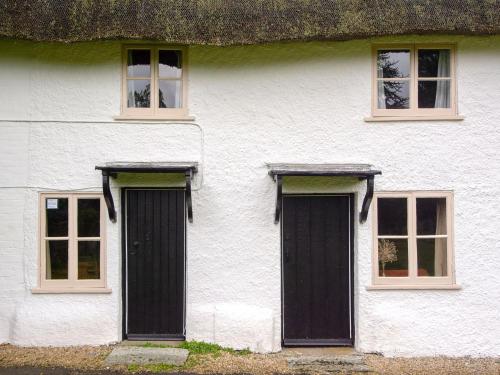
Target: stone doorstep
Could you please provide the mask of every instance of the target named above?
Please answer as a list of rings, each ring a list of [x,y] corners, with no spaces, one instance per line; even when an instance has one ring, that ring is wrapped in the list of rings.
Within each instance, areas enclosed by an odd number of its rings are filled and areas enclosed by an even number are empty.
[[[324,374],[340,372],[345,373],[357,373],[372,372],[371,368],[365,364],[363,355],[359,354],[351,354],[349,355],[333,355],[311,356],[300,356],[287,358],[287,362],[289,367],[299,371],[303,371],[307,373]]]
[[[364,359],[362,355],[347,355],[343,356],[303,356],[287,358],[288,366],[307,366],[330,365],[359,365],[364,364]]]
[[[121,346],[113,349],[104,362],[111,365],[118,364],[166,364],[180,366],[184,364],[188,357],[189,351],[185,349],[173,348],[149,348],[129,346]]]

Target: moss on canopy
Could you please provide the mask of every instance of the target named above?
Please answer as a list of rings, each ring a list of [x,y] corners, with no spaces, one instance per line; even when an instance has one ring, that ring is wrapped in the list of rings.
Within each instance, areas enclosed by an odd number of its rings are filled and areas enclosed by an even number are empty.
[[[68,42],[113,39],[146,39],[182,44],[201,44],[218,45],[251,44],[278,41],[305,40],[346,40],[367,37],[416,33],[423,34],[436,33],[474,35],[500,34],[500,0],[3,0],[0,4],[0,37],[41,41],[55,41]]]

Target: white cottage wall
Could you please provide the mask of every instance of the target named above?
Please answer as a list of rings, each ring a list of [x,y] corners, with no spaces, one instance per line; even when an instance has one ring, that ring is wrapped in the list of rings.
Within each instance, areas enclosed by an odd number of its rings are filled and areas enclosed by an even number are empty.
[[[192,47],[189,51],[189,107],[196,120],[185,123],[128,123],[112,121],[120,109],[120,42],[58,44],[0,41],[1,184],[0,247],[0,341],[26,345],[102,344],[121,340],[121,239],[119,187],[131,185],[131,179],[112,182],[119,221],[107,224],[107,275],[112,294],[31,294],[38,280],[38,195],[40,191],[80,189],[99,192],[101,181],[93,166],[108,161],[153,161],[194,160],[203,164],[193,192],[194,224],[187,224],[187,336],[241,348],[246,347],[263,352],[279,350],[281,338],[280,257],[280,230],[273,222],[275,186],[267,172],[265,162],[370,163],[384,171],[376,180],[376,190],[453,190],[455,195],[455,268],[460,290],[367,291],[371,281],[371,218],[355,227],[355,286],[356,348],[391,355],[500,355],[500,327],[497,323],[500,309],[499,236],[497,218],[500,208],[498,174],[500,133],[496,121],[500,116],[500,37],[407,37],[335,43],[296,43],[230,47]],[[370,115],[371,71],[371,42],[457,42],[459,111],[465,121],[367,123],[362,119]],[[363,183],[349,184],[329,179],[290,179],[285,182],[286,192],[355,192],[359,209],[365,187]],[[145,178],[133,184],[160,184],[161,180]]]

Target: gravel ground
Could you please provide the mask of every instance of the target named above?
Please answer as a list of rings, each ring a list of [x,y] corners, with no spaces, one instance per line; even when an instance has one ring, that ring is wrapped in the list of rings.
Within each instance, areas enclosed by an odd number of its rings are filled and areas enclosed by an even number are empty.
[[[189,369],[189,371],[202,374],[233,374],[237,373],[266,375],[291,373],[287,365],[286,359],[282,357],[278,357],[274,355],[258,355],[254,354],[248,355],[234,355],[227,353],[222,353],[217,357],[213,357],[209,355],[205,356],[194,366]]]
[[[0,375],[8,374],[19,375],[60,375],[64,374],[87,375],[96,374],[110,375],[130,373],[125,366],[108,366],[103,361],[114,346],[54,348],[22,348],[4,344],[0,346]],[[456,358],[440,357],[418,358],[388,358],[376,355],[366,355],[366,362],[377,374],[385,375],[500,375],[500,361],[490,358]],[[223,352],[216,355],[198,355],[190,356],[189,367],[184,370],[183,375],[194,373],[201,374],[249,374],[264,375],[293,373],[287,366],[285,357],[281,355],[240,355]],[[134,374],[143,374],[140,370]],[[170,374],[178,373],[176,370]]]
[[[104,360],[114,347],[110,346],[91,346],[69,347],[62,348],[56,347],[31,347],[23,348],[4,344],[0,346],[0,367],[14,367],[33,366],[45,368],[46,367],[60,367],[69,369],[90,370],[102,369],[108,367],[104,364]]]
[[[471,358],[467,357],[463,358],[437,357],[401,358],[387,358],[382,356],[372,355],[367,355],[365,358],[367,364],[377,373],[384,375],[453,375],[500,375],[500,363],[498,359],[490,358]]]

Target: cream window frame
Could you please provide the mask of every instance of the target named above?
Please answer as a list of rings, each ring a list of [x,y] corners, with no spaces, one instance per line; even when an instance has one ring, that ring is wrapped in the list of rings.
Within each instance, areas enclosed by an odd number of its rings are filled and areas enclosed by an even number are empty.
[[[453,206],[453,192],[449,191],[414,191],[410,192],[378,192],[374,194],[373,205],[373,227],[372,276],[373,290],[378,286],[390,289],[400,288],[424,289],[436,289],[442,287],[445,289],[446,287],[457,288],[455,279],[454,258],[454,236],[453,219],[454,215]],[[378,240],[381,238],[408,238],[408,270],[409,276],[405,277],[387,277],[379,276],[378,247]],[[417,276],[418,271],[417,256],[417,239],[422,238],[443,238],[447,237],[447,276]],[[378,198],[407,198],[407,225],[408,231],[406,236],[392,236],[388,235],[378,236]],[[446,235],[417,235],[417,229],[416,204],[417,198],[446,198]]]
[[[121,115],[114,118],[117,120],[129,119],[146,120],[190,120],[187,103],[188,95],[188,74],[187,70],[188,62],[188,52],[186,47],[182,46],[169,46],[147,45],[140,44],[138,45],[123,45],[122,56],[121,102]],[[127,104],[128,100],[128,88],[127,79],[142,80],[151,80],[150,108],[129,108]],[[181,108],[159,108],[158,80],[179,80],[181,83]],[[166,78],[159,77],[159,50],[172,50],[181,52],[181,66],[182,70],[180,79]],[[150,50],[150,77],[128,77],[128,50]]]
[[[453,44],[381,44],[372,46],[372,118],[399,118],[407,120],[412,118],[417,119],[461,119],[458,115],[457,98],[456,67],[456,46]],[[418,84],[419,80],[435,81],[440,79],[439,77],[418,77],[418,51],[425,49],[446,49],[450,50],[450,77],[444,78],[440,78],[450,81],[450,108],[418,108]],[[380,50],[402,50],[400,49],[410,50],[410,78],[377,78],[377,52]],[[402,80],[409,80],[410,84],[410,105],[409,109],[378,109],[378,82],[385,80],[395,81]]]
[[[77,292],[110,292],[107,288],[106,265],[106,207],[103,195],[98,193],[57,193],[41,193],[39,199],[39,287],[32,290],[33,293],[39,293],[52,292],[56,293]],[[48,240],[68,240],[68,279],[64,280],[60,279],[52,280],[46,278],[46,245]],[[64,237],[50,237],[46,236],[46,198],[64,198],[68,199],[68,235]],[[78,237],[77,227],[78,201],[85,199],[99,199],[100,203],[100,236],[96,237]],[[99,241],[100,245],[100,279],[90,279],[78,280],[78,241]]]

